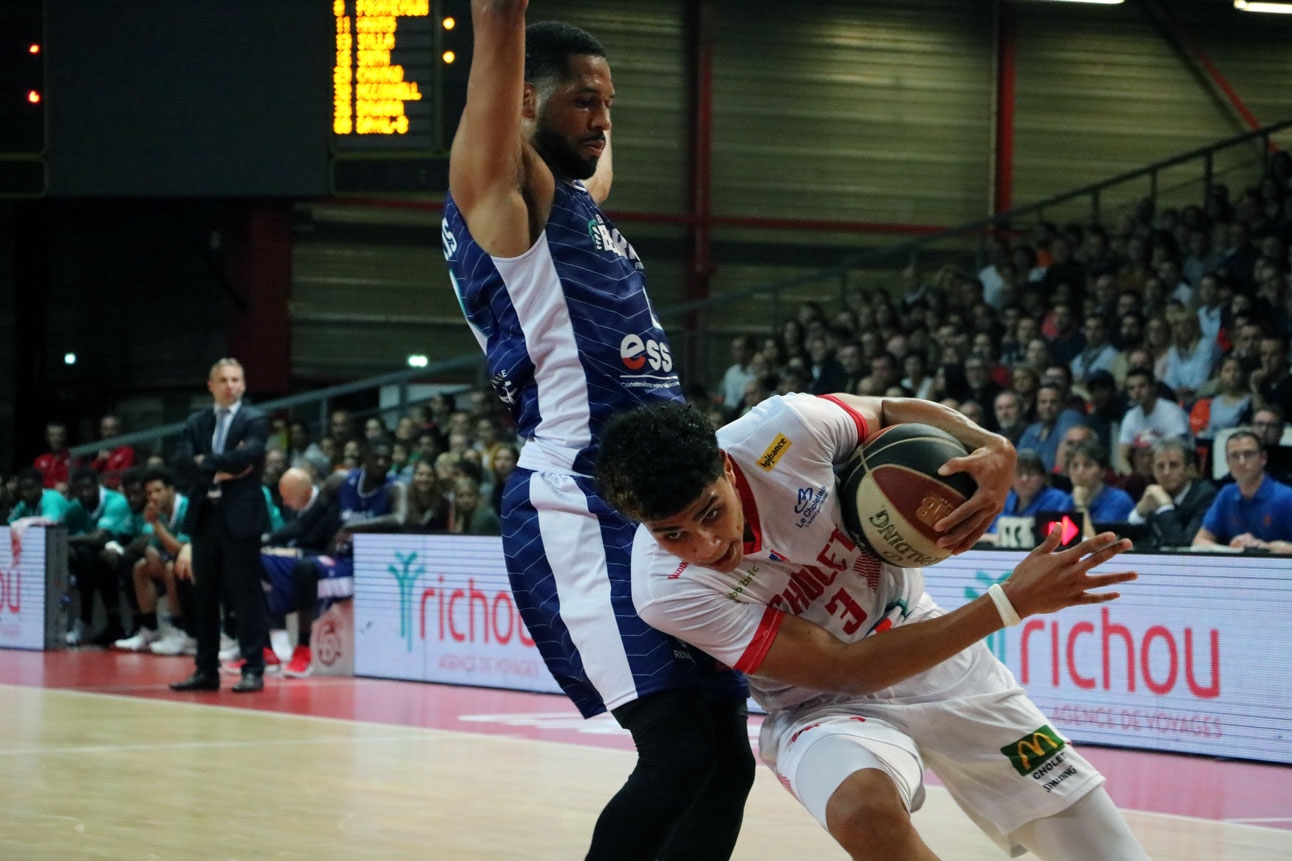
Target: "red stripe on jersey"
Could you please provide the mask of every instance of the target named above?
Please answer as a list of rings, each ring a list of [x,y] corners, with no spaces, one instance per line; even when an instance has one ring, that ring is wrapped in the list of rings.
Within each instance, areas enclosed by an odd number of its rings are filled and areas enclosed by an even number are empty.
[[[840,399],[833,395],[826,394],[818,396],[821,398],[835,404],[845,411],[853,420],[858,430],[858,444],[864,441],[868,434],[868,425],[866,419],[857,410],[845,403]]]
[[[734,478],[733,482],[738,494],[745,517],[747,529],[752,537],[744,542],[743,551],[746,555],[759,552],[762,546],[761,524],[757,504],[743,472],[733,459],[724,452],[725,461],[732,469]]]
[[[735,669],[748,673],[755,673],[763,661],[782,624],[785,614],[778,609],[767,606],[752,640],[736,664]]]

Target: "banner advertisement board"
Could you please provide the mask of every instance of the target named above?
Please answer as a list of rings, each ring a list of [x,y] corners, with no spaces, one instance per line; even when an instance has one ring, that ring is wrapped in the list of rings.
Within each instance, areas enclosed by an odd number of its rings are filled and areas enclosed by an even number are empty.
[[[499,538],[479,536],[355,534],[355,671],[357,675],[546,692],[560,692],[522,623],[511,596]]]
[[[61,526],[48,526],[46,520],[24,519],[2,528],[7,535],[0,553],[0,648],[39,650],[58,648],[63,638],[60,602],[65,582],[66,560],[66,528]]]
[[[1109,568],[1138,571],[1140,579],[1121,587],[1122,599],[1027,619],[988,638],[987,645],[1011,670],[1056,727],[1076,741],[1292,764],[1292,674],[1282,670],[1292,653],[1292,560],[1277,557],[1197,555],[1123,555]],[[510,596],[499,539],[486,537],[358,535],[356,539],[355,664],[358,675],[550,692],[558,691],[522,624]],[[1023,554],[1009,551],[972,551],[925,569],[927,591],[948,611],[984,594],[992,583],[1004,581]]]
[[[1123,597],[1110,603],[1069,608],[1055,614],[1031,617],[988,638],[988,646],[1010,669],[1054,725],[1076,741],[1292,764],[1292,676],[1283,669],[1292,651],[1292,559],[1266,556],[1206,555],[1123,555],[1107,564],[1106,570],[1134,570],[1140,579],[1117,587]],[[927,591],[947,611],[984,594],[992,583],[1003,582],[1023,555],[1016,552],[972,551],[925,569]]]

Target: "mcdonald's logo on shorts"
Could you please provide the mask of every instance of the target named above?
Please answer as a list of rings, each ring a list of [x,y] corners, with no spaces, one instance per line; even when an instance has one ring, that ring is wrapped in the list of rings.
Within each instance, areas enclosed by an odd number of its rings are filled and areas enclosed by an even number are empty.
[[[1050,759],[1065,747],[1065,743],[1050,726],[1044,725],[1033,732],[1001,748],[1001,752],[1007,756],[1016,771],[1021,775],[1026,776]]]

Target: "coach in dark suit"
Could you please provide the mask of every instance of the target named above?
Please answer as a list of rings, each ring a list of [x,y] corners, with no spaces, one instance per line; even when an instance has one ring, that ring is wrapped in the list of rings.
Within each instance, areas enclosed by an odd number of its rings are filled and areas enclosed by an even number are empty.
[[[264,650],[268,643],[268,618],[260,577],[260,536],[268,531],[268,513],[261,487],[261,474],[270,427],[269,416],[242,401],[246,386],[243,368],[237,360],[225,358],[213,364],[207,384],[215,404],[189,416],[175,461],[176,472],[186,480],[189,506],[184,527],[192,541],[176,560],[176,575],[194,579],[196,612],[196,669],[190,678],[169,686],[177,691],[218,690],[221,598],[230,601],[236,614],[239,646],[244,662],[241,679],[232,687],[236,693],[263,690]]]
[[[1180,438],[1164,438],[1154,443],[1152,464],[1155,483],[1146,488],[1136,508],[1129,516],[1130,522],[1148,524],[1149,544],[1155,547],[1185,547],[1190,545],[1218,491],[1211,483],[1197,475],[1196,458],[1193,447]]]

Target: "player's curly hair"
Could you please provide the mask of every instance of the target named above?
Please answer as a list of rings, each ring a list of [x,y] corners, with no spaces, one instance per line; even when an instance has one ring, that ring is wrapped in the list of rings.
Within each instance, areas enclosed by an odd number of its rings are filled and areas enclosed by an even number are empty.
[[[568,73],[568,57],[587,55],[605,58],[606,54],[600,42],[589,33],[573,25],[558,21],[542,21],[529,24],[525,32],[525,61],[524,76],[526,81],[536,85],[543,83],[562,80]]]
[[[684,402],[664,402],[617,415],[608,422],[602,433],[596,475],[598,486],[604,499],[623,514],[635,520],[656,520],[674,516],[694,502],[706,488],[723,474],[723,460],[712,426],[698,409]]]

